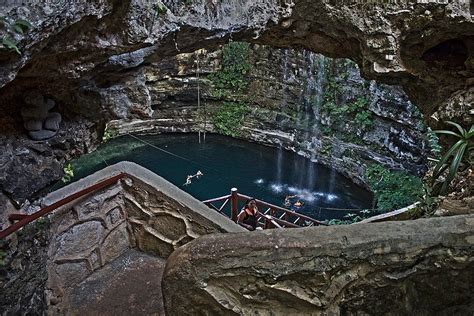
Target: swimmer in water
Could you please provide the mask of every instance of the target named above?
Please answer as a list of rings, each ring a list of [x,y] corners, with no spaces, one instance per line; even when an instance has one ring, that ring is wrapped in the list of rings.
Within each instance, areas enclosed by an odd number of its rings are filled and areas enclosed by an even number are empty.
[[[297,195],[287,195],[285,198],[284,203],[283,203],[285,207],[290,207],[291,205],[291,201],[289,201],[293,198],[297,197]]]

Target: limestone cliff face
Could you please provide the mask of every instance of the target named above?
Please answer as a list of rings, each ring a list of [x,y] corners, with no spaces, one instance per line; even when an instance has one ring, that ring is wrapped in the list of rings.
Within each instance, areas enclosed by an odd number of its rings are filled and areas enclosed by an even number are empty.
[[[10,142],[32,144],[27,138],[21,117],[21,108],[25,106],[24,91],[35,91],[55,101],[56,107],[52,111],[61,115],[63,122],[58,133],[70,122],[86,120],[89,131],[99,130],[106,120],[118,118],[146,118],[152,115],[150,108],[152,96],[146,88],[146,83],[139,78],[144,66],[170,56],[203,48],[213,48],[231,38],[282,47],[302,47],[334,57],[348,57],[356,61],[365,77],[383,82],[400,84],[421,109],[427,122],[433,113],[439,119],[452,118],[467,125],[472,124],[472,108],[473,46],[474,24],[472,20],[472,10],[467,2],[409,1],[375,5],[323,0],[304,0],[290,1],[260,0],[188,1],[162,0],[163,7],[156,2],[132,0],[114,0],[82,1],[60,0],[48,3],[28,1],[6,0],[0,9],[0,16],[6,16],[9,27],[2,25],[0,36],[10,35],[21,53],[17,54],[13,49],[0,48],[0,104],[4,114],[0,122],[5,128],[2,149]],[[40,165],[44,152],[30,154],[35,166],[20,174],[21,182],[26,183],[33,175],[38,178],[50,178]],[[23,35],[15,33],[12,26],[19,19],[26,19],[33,26]],[[63,164],[69,152],[55,153],[55,164]],[[85,142],[68,133],[68,142]],[[32,184],[29,191],[36,192],[44,186]],[[2,166],[4,174],[17,170]],[[51,149],[51,144],[45,141],[44,146]],[[430,120],[430,125],[440,124],[434,120]],[[4,188],[3,181],[0,189],[9,195]],[[22,199],[30,195],[21,193]],[[87,136],[91,132],[80,132]]]
[[[364,185],[364,170],[369,163],[383,163],[387,168],[407,169],[417,174],[424,171],[427,146],[424,139],[425,127],[417,109],[399,87],[385,85],[363,79],[356,64],[346,59],[332,59],[304,50],[278,49],[260,45],[251,45],[245,57],[249,70],[247,74],[230,80],[223,88],[215,77],[223,68],[223,50],[209,51],[200,50],[189,54],[182,54],[145,67],[142,78],[149,93],[153,115],[151,119],[128,121],[121,119],[110,124],[120,132],[177,132],[214,131],[226,134],[232,131],[216,128],[216,117],[226,102],[235,108],[244,105],[246,111],[237,122],[231,116],[226,123],[235,129],[234,136],[265,144],[288,149],[333,168],[359,183]],[[241,84],[244,88],[240,91],[231,84]],[[198,105],[198,89],[200,96],[200,105]]]

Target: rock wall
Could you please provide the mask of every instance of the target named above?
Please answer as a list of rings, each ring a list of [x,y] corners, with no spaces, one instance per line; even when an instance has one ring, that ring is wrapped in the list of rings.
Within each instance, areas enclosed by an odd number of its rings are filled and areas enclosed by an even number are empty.
[[[15,122],[6,122],[5,116],[0,121],[5,123],[4,127],[9,131],[0,136],[0,195],[4,195],[10,199],[17,208],[23,204],[27,198],[33,200],[43,193],[42,190],[59,180],[64,176],[63,166],[66,161],[85,153],[92,151],[97,146],[98,126],[87,120],[70,121],[63,123],[57,136],[44,142],[39,142],[28,139],[22,132],[14,129],[9,129],[10,124],[14,126]],[[4,210],[7,204],[1,204]]]
[[[174,252],[167,261],[162,286],[167,315],[192,315],[201,313],[235,315],[338,315],[367,314],[371,315],[440,314],[471,314],[474,310],[474,217],[470,215],[435,219],[424,219],[413,221],[348,225],[343,227],[325,227],[257,232],[249,234],[217,234],[201,237]]]
[[[231,39],[243,40],[280,47],[293,47],[304,48],[333,57],[348,57],[357,62],[364,76],[388,83],[400,84],[421,109],[430,125],[439,127],[444,119],[452,118],[468,126],[472,123],[472,84],[473,25],[471,8],[467,2],[403,1],[376,4],[304,0],[279,2],[271,0],[246,1],[169,1],[155,2],[132,0],[122,1],[116,0],[95,2],[62,0],[49,3],[9,0],[0,9],[0,16],[5,16],[7,20],[0,31],[0,37],[10,36],[20,53],[6,47],[0,47],[0,105],[4,115],[2,122],[16,122],[5,126],[0,146],[6,149],[9,143],[23,144],[28,135],[21,121],[21,108],[26,106],[25,91],[40,92],[43,97],[54,101],[57,108],[51,110],[64,118],[58,133],[76,122],[86,120],[95,124],[80,127],[83,135],[101,128],[107,120],[118,118],[149,118],[151,97],[144,81],[139,78],[144,66],[170,56],[203,48],[212,48]],[[44,155],[34,154],[29,169],[19,173],[18,181],[25,185],[33,175],[41,180],[61,177],[59,172],[52,173],[43,166]],[[2,188],[7,196],[23,200],[32,194],[17,188],[13,194]],[[21,19],[28,20],[32,26],[21,34],[15,31],[15,23]],[[85,143],[89,137],[78,136],[75,141]],[[64,156],[59,155],[56,166],[64,163]],[[441,120],[430,119],[432,113]],[[30,190],[37,192],[39,186]]]
[[[246,62],[250,67],[248,73],[241,76],[246,82],[242,91],[236,90],[231,81],[223,88],[214,77],[222,70],[223,59],[239,56],[223,56],[223,50],[211,51],[199,50],[193,53],[177,55],[145,67],[142,78],[150,95],[153,118],[145,120],[114,120],[108,127],[120,134],[132,132],[150,133],[173,132],[194,132],[200,130],[227,133],[216,127],[215,118],[225,102],[235,105],[244,104],[247,111],[241,120],[229,123],[237,128],[233,136],[294,151],[337,170],[358,183],[365,184],[364,169],[371,163],[380,163],[391,169],[404,169],[420,174],[426,170],[426,156],[428,148],[424,136],[426,129],[418,110],[399,87],[380,84],[362,79],[357,65],[347,59],[333,59],[302,50],[279,49],[253,44],[249,49]],[[356,119],[358,112],[366,113],[365,121]],[[199,87],[200,105],[197,100]],[[356,106],[360,103],[357,109],[349,109]]]
[[[48,273],[46,267],[48,258],[47,254],[49,239],[49,221],[45,220],[40,220],[26,227],[14,236],[9,241],[3,240],[0,241],[0,298],[0,313],[3,315],[42,315],[47,308],[45,290],[48,277]]]

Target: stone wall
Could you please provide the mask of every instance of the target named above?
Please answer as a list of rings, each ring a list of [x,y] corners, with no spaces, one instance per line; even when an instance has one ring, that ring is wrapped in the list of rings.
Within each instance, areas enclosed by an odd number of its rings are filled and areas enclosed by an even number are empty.
[[[358,314],[379,315],[469,315],[474,311],[474,215],[399,222],[393,222],[256,232],[249,234],[215,234],[201,237],[174,252],[166,263],[162,286],[167,315],[193,315],[203,313],[225,315],[348,315]]]
[[[69,194],[120,172],[127,172],[129,176],[110,187],[89,195],[58,210],[50,217],[51,223],[47,270],[48,274],[47,291],[47,300],[51,313],[68,313],[68,296],[71,290],[93,273],[105,266],[129,249],[134,248],[161,258],[165,259],[176,249],[201,235],[218,232],[242,231],[243,229],[225,217],[208,208],[201,203],[158,176],[135,164],[122,162],[76,182],[47,196],[43,202],[48,205]]]

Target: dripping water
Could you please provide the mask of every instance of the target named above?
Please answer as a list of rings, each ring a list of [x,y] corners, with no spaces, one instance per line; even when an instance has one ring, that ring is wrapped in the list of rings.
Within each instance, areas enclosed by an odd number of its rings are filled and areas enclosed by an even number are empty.
[[[288,49],[283,49],[283,56],[284,54],[282,69],[282,89],[283,93],[282,100],[280,107],[280,110],[283,111],[287,107],[288,99],[287,91],[286,86],[289,76],[288,61],[289,63]],[[283,150],[282,145],[283,144],[279,143],[277,154],[277,169],[276,176],[277,174],[276,180],[277,184],[281,184],[282,179],[283,159],[282,160],[283,154]],[[277,123],[280,125],[278,129],[282,129],[281,123]]]

